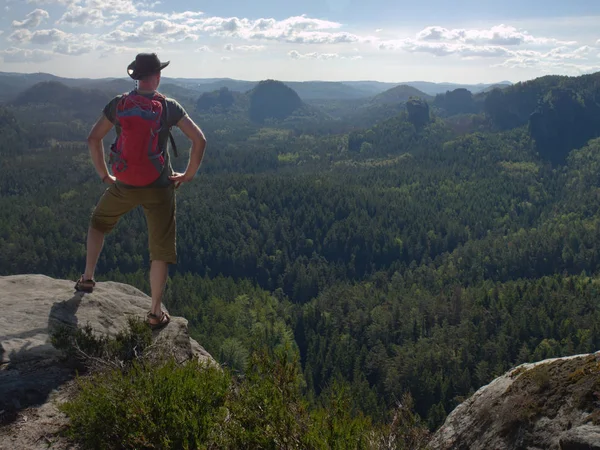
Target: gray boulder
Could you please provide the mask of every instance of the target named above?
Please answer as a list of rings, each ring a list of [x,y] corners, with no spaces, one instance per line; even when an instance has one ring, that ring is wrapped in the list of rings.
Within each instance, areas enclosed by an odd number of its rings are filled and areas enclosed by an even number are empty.
[[[573,429],[566,432],[561,436],[559,441],[561,450],[600,450],[600,426],[584,425]]]
[[[600,353],[547,360],[532,364],[522,364],[482,388],[461,404],[448,417],[444,424],[436,433],[427,448],[431,450],[516,450],[583,450],[600,449]]]
[[[50,333],[59,326],[82,327],[89,324],[96,333],[112,336],[127,328],[129,317],[144,318],[150,307],[151,299],[142,292],[128,285],[112,282],[100,282],[92,294],[81,294],[74,291],[74,281],[58,280],[39,275],[0,276],[0,371],[0,423],[10,421],[11,414],[28,406],[43,404],[52,392],[74,376],[72,366],[64,363],[62,356],[50,343]],[[212,358],[197,342],[190,338],[186,318],[172,317],[171,323],[167,327],[154,332],[155,342],[161,342],[181,363],[193,357],[213,362]]]

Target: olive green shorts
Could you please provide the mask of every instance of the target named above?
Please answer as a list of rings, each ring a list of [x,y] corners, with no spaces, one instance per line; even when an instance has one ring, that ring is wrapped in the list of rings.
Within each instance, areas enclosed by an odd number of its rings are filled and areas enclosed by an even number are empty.
[[[157,188],[123,188],[113,183],[104,193],[98,203],[92,215],[90,225],[94,229],[106,234],[112,231],[122,215],[141,205],[147,220],[150,260],[164,261],[170,264],[176,264],[176,222],[175,218],[176,206],[174,185]]]

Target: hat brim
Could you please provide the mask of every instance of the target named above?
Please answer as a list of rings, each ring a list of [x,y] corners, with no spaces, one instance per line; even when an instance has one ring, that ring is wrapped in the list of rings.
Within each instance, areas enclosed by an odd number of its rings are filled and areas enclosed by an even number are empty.
[[[135,60],[131,62],[127,68],[127,72],[130,77],[135,80],[138,80],[149,74],[137,74],[135,73],[136,69],[136,62]],[[166,61],[161,63],[159,68],[158,69],[159,73],[161,71],[170,64],[170,61]]]

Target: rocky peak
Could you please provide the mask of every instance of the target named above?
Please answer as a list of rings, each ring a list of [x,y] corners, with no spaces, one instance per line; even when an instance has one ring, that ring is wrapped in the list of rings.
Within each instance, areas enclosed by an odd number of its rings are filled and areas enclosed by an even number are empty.
[[[435,435],[428,448],[432,450],[517,450],[600,450],[600,351],[599,353],[546,360],[537,363],[520,365],[482,388],[455,409]]]
[[[144,318],[151,305],[151,298],[132,286],[113,282],[99,282],[91,295],[74,292],[74,281],[52,279],[41,275],[0,276],[0,380],[0,443],[3,439],[1,430],[3,423],[13,422],[25,408],[38,408],[45,411],[44,415],[56,416],[57,412],[49,400],[66,384],[75,377],[73,368],[66,364],[62,355],[50,342],[50,335],[58,326],[78,327],[91,326],[94,332],[103,335],[114,336],[127,328],[129,317]],[[212,357],[195,341],[189,336],[186,318],[172,317],[171,323],[161,330],[155,331],[152,339],[165,343],[178,361],[183,362],[193,357],[213,361]],[[37,414],[30,410],[29,416]]]

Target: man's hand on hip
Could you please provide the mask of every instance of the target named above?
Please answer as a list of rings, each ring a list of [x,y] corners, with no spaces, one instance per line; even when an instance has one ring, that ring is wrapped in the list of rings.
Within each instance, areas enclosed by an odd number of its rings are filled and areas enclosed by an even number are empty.
[[[116,177],[112,175],[108,174],[102,179],[103,183],[108,184],[115,184],[116,180]]]
[[[179,188],[179,186],[183,183],[188,182],[193,180],[194,176],[195,175],[189,175],[185,173],[180,173],[174,172],[172,176],[168,178],[175,184],[175,188]]]

